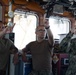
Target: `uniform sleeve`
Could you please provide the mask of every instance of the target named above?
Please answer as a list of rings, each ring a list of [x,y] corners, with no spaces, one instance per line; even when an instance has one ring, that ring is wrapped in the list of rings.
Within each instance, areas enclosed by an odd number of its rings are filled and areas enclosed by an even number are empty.
[[[13,42],[10,40],[9,39],[10,48],[10,52],[13,53],[17,53],[18,51],[18,50],[15,46]]]
[[[26,52],[30,52],[30,48],[31,44],[32,43],[27,44],[25,48],[22,49],[22,51],[28,53]]]
[[[73,33],[69,32],[66,36],[61,42],[59,45],[59,49],[61,50],[58,51],[63,52],[67,52],[67,50],[68,44],[70,40],[73,35]]]

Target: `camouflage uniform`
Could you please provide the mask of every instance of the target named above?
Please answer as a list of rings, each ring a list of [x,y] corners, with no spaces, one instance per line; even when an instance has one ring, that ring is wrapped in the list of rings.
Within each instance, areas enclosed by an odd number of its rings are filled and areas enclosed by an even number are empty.
[[[65,52],[67,52],[69,55],[69,65],[65,75],[76,75],[76,38],[72,39],[73,33],[69,32],[63,40],[61,41],[60,46],[60,51],[64,53]]]
[[[16,48],[11,40],[4,38],[0,38],[0,75],[6,75],[6,73],[5,73],[8,65],[10,64],[8,64],[9,60],[9,55],[12,53],[17,53],[18,51],[18,49]]]

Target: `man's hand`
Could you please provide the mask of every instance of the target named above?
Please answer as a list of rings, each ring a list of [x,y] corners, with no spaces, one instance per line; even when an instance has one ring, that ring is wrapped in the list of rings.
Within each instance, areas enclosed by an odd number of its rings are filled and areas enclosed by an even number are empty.
[[[8,27],[4,28],[1,32],[0,30],[0,37],[3,37],[6,33],[8,31]]]
[[[19,57],[18,53],[15,53],[13,58],[13,62],[15,66],[19,61]]]
[[[49,22],[47,18],[44,23],[45,28],[48,28],[49,26]]]
[[[25,53],[22,53],[22,61],[25,62],[27,61],[27,57],[26,57]]]
[[[14,22],[13,26],[9,26],[7,27],[8,29],[6,33],[11,33],[15,25],[15,24]]]

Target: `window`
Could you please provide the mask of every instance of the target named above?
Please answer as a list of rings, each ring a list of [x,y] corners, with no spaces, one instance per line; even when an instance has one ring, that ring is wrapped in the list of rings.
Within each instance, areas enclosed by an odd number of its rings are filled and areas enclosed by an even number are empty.
[[[27,14],[20,12],[15,12],[14,23],[16,23],[16,24],[13,29],[13,31],[15,34],[15,41],[14,42],[16,47],[20,50],[24,48],[30,41],[32,41],[36,40],[35,30],[36,26],[37,21],[36,23],[37,19],[36,16],[33,14]]]
[[[57,17],[51,16],[49,19],[50,27],[54,36],[54,39],[59,39],[60,40],[61,39],[61,35],[66,35],[69,31],[70,27],[70,23],[69,19],[63,17],[63,18],[56,16]]]

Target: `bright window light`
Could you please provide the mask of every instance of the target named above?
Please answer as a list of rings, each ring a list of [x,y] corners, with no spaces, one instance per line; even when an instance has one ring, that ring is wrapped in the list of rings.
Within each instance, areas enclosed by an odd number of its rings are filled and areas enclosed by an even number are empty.
[[[68,33],[70,28],[70,21],[66,18],[54,17],[52,16],[49,18],[49,22],[52,33],[53,33],[54,39],[60,39],[60,35],[64,35]]]
[[[29,15],[25,16],[25,14],[21,14],[15,13],[14,21],[15,25],[13,29],[13,31],[15,34],[15,39],[14,43],[16,47],[20,50],[24,48],[29,42],[36,40],[35,30],[36,26],[36,23],[37,19],[35,15]]]

